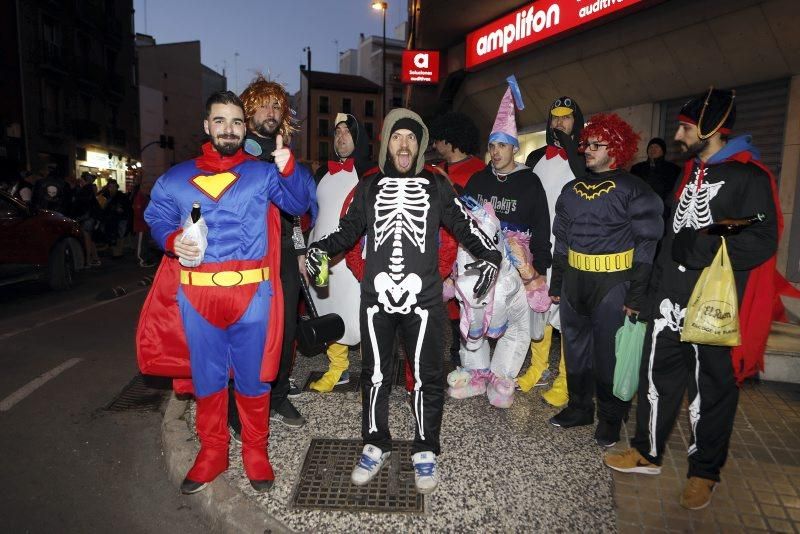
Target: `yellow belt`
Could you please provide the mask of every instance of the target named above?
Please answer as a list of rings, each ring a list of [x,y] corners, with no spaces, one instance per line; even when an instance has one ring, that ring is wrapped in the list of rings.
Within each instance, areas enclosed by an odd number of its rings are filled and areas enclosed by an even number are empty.
[[[570,266],[581,271],[594,272],[616,272],[626,270],[632,268],[634,249],[618,253],[593,255],[580,253],[570,249],[568,252],[568,262]]]
[[[200,272],[181,270],[180,275],[180,282],[185,285],[229,287],[257,283],[264,281],[269,280],[269,267],[260,268],[238,271]]]

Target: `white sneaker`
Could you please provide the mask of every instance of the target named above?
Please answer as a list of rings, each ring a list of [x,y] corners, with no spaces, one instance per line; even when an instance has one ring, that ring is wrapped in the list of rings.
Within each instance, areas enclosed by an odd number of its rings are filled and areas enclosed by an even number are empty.
[[[362,454],[351,474],[351,481],[354,485],[361,486],[365,485],[371,481],[380,470],[392,452],[384,453],[378,448],[373,445],[365,445],[363,449]]]
[[[438,483],[438,477],[436,471],[436,455],[429,451],[423,451],[413,455],[412,458],[415,474],[415,482],[416,488],[419,493],[426,494],[433,492],[436,488]]]

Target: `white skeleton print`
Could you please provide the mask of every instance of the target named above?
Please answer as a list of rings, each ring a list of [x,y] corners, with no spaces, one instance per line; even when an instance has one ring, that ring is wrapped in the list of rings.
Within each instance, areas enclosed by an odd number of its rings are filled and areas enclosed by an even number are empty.
[[[377,251],[382,244],[391,239],[393,248],[388,272],[381,272],[375,277],[374,286],[378,294],[379,302],[387,313],[395,313],[408,314],[417,301],[417,296],[422,288],[422,279],[415,273],[405,274],[403,243],[404,237],[423,254],[425,250],[425,238],[427,227],[427,215],[430,208],[429,195],[424,188],[430,181],[426,178],[419,177],[407,178],[382,177],[378,183],[380,187],[374,204],[375,214],[373,250]]]
[[[709,203],[716,195],[725,182],[708,183],[704,181],[706,173],[706,168],[698,168],[691,182],[684,187],[673,219],[673,232],[677,234],[682,228],[687,227],[694,229],[700,229],[713,223]]]

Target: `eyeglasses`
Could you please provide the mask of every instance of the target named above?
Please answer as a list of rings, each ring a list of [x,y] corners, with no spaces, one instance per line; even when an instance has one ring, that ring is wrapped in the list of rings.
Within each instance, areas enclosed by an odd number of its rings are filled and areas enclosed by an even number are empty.
[[[579,145],[582,150],[586,150],[587,148],[591,151],[596,151],[601,147],[606,147],[610,145],[596,142],[589,142],[591,143],[584,142]]]

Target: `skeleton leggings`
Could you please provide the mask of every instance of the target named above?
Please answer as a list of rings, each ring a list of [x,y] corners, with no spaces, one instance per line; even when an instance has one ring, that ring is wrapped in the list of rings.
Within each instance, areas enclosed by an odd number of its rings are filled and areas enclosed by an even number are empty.
[[[399,327],[401,336],[414,377],[413,408],[415,423],[415,436],[412,453],[430,451],[438,455],[440,451],[439,438],[444,400],[443,359],[444,349],[443,332],[445,316],[444,307],[440,304],[427,308],[414,307],[409,314],[387,313],[376,303],[361,303],[360,320],[362,335],[362,371],[361,378],[362,400],[362,436],[365,444],[372,444],[385,452],[391,450],[391,439],[388,421],[388,406],[395,366],[393,348],[396,333]]]
[[[665,298],[660,305],[660,315],[648,325],[639,383],[636,434],[630,444],[652,462],[660,464],[668,437],[679,414],[684,395],[688,385],[688,407],[690,427],[688,454],[688,475],[719,481],[720,471],[726,460],[739,396],[730,355],[730,348],[680,342],[680,335],[685,309]]]

